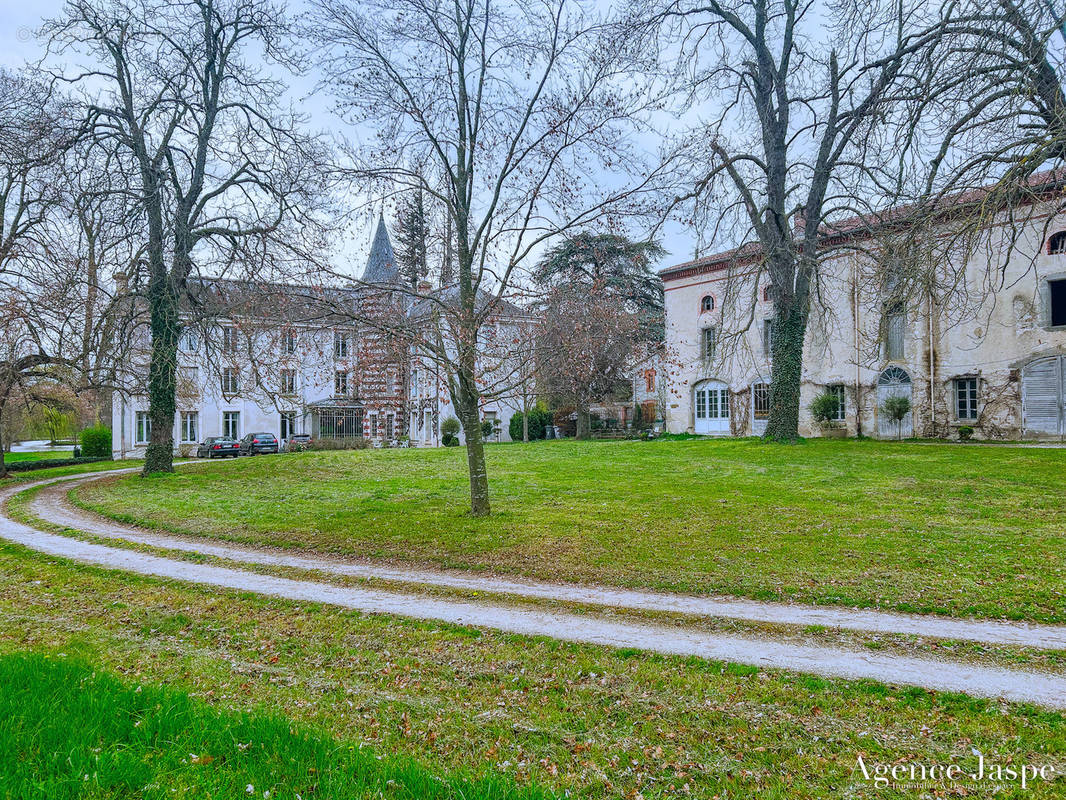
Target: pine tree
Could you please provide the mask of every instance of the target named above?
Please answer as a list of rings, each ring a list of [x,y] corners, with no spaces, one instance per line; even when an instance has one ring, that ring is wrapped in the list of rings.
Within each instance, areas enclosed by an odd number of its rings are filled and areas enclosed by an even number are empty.
[[[427,245],[427,225],[422,190],[415,190],[408,194],[404,199],[399,210],[396,231],[396,260],[404,283],[416,292],[420,281],[428,274]]]

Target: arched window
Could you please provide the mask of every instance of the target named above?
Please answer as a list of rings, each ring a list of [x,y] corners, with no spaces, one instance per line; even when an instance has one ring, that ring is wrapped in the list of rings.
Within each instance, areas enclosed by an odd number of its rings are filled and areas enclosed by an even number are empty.
[[[884,370],[879,379],[879,385],[906,385],[911,384],[911,379],[906,371],[896,366],[890,366]]]
[[[1047,241],[1047,250],[1048,254],[1062,254],[1066,253],[1066,231],[1060,231],[1051,235]]]
[[[768,284],[763,287],[762,292],[762,299],[765,303],[770,301],[770,285]]]
[[[713,310],[715,306],[715,302],[713,296],[707,295],[702,297],[700,305],[700,312],[708,312]]]

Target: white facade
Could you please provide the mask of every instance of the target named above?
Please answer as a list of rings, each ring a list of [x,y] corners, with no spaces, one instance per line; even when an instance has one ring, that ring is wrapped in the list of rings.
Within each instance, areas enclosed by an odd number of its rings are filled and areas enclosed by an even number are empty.
[[[961,426],[973,427],[978,439],[1066,438],[1066,215],[1051,216],[1051,209],[1033,206],[1021,222],[1002,217],[981,233],[980,241],[963,255],[944,251],[934,268],[941,277],[954,273],[964,276],[953,288],[921,296],[911,292],[902,302],[890,302],[874,278],[871,257],[841,250],[823,261],[822,304],[813,309],[805,343],[800,429],[805,437],[827,433],[813,423],[807,407],[816,396],[830,390],[845,400],[838,430],[882,438],[909,436],[955,438]],[[721,435],[759,435],[765,430],[770,367],[768,322],[773,311],[755,250],[706,257],[662,270],[666,302],[668,364],[663,368],[669,382],[666,415],[669,431]],[[912,411],[899,427],[881,411],[884,400],[895,393],[911,397]]]

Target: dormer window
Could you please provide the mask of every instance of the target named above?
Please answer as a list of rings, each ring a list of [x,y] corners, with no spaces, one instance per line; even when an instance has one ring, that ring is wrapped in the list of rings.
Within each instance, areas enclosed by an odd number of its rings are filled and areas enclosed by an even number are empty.
[[[762,289],[762,298],[763,302],[769,302],[771,298],[770,297],[770,285],[765,285]]]
[[[1066,231],[1060,231],[1051,235],[1047,241],[1047,252],[1051,255],[1057,255],[1066,253]]]
[[[715,306],[715,302],[713,296],[707,295],[701,298],[700,309],[701,313],[705,312],[709,312],[713,310]]]

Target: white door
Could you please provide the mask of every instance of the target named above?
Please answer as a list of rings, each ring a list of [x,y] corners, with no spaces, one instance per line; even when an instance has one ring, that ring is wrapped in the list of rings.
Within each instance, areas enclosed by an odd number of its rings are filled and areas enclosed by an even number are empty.
[[[1062,355],[1034,360],[1023,369],[1022,385],[1023,429],[1026,434],[1062,436],[1066,427],[1066,410],[1064,410],[1064,398],[1066,398],[1066,364]]]
[[[695,385],[694,390],[694,432],[698,434],[711,434],[724,435],[730,433],[729,417],[730,407],[729,389],[724,384],[717,382],[705,382]]]
[[[880,438],[908,438],[913,436],[913,412],[908,412],[900,423],[888,418],[881,410],[885,400],[891,397],[904,396],[912,400],[912,384],[910,376],[902,369],[892,365],[884,371],[879,378],[877,395],[878,405],[878,434]]]

